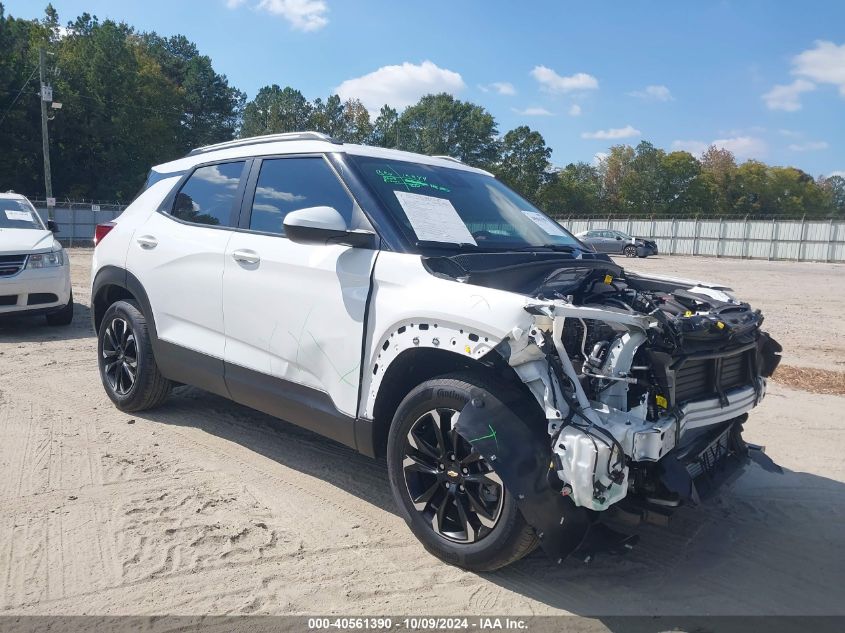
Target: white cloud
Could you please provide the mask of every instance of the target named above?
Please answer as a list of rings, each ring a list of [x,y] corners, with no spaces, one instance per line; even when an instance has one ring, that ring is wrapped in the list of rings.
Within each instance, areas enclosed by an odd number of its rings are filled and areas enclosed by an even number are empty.
[[[827,177],[839,176],[845,178],[845,170],[836,170],[838,171],[833,171],[828,174]]]
[[[233,177],[227,176],[220,171],[220,165],[215,165],[209,168],[200,169],[195,173],[195,177],[203,181],[224,186],[226,188],[233,189],[237,189],[239,182],[239,177]]]
[[[686,151],[695,155],[701,155],[706,151],[709,145],[705,142],[693,140],[674,140],[671,146],[673,150],[682,151]]]
[[[792,74],[799,78],[789,84],[778,84],[762,96],[769,109],[792,112],[802,109],[800,98],[801,93],[815,90],[818,84],[831,84],[837,87],[841,96],[845,98],[845,44],[837,45],[832,42],[819,40],[815,42],[814,47],[801,52],[792,59]]]
[[[515,108],[511,109],[516,113],[525,116],[551,116],[553,113],[544,108],[540,107],[528,107],[527,109],[521,110]]]
[[[802,106],[800,100],[801,93],[811,91],[815,89],[815,84],[803,79],[797,79],[790,84],[784,85],[776,85],[768,92],[761,96],[770,110],[782,110],[790,112],[800,110]]]
[[[571,116],[580,116],[582,112],[582,109],[580,105],[576,104],[572,104],[568,110],[568,114]]]
[[[576,73],[570,76],[561,76],[553,70],[544,66],[536,66],[532,70],[530,74],[541,86],[543,90],[553,93],[567,93],[572,92],[599,89],[598,81],[594,76],[584,73]]]
[[[788,146],[790,150],[799,152],[810,151],[817,151],[827,149],[830,145],[824,141],[809,141],[801,143],[791,144]]]
[[[307,32],[319,30],[329,24],[326,15],[328,11],[328,6],[325,0],[261,0],[255,5],[255,9],[282,17],[295,29]],[[226,6],[231,9],[236,9],[245,4],[248,0],[226,0]]]
[[[490,88],[496,91],[499,95],[512,96],[516,94],[515,87],[511,83],[507,82],[495,82],[490,84]]]
[[[765,155],[767,151],[766,143],[760,138],[749,136],[740,136],[731,138],[717,139],[710,142],[706,142],[695,140],[674,140],[671,147],[676,150],[682,150],[699,155],[712,146],[727,150],[733,153],[737,159],[759,158]]]
[[[756,137],[744,136],[729,138],[712,140],[712,145],[732,152],[738,159],[757,158],[766,155],[767,147],[764,141]]]
[[[630,125],[628,125],[622,128],[614,128],[603,130],[598,130],[594,132],[585,132],[581,134],[581,137],[585,139],[593,139],[612,140],[635,137],[641,136],[641,132]]]
[[[608,158],[609,154],[605,152],[595,152],[592,163],[594,166],[598,166]]]
[[[453,94],[465,89],[465,83],[459,73],[439,67],[431,61],[427,60],[418,65],[407,62],[400,65],[384,66],[368,74],[342,82],[334,91],[343,99],[358,98],[371,113],[376,112],[385,104],[401,109],[413,104],[426,94],[446,92]]]
[[[739,158],[750,158],[761,157],[765,155],[767,151],[766,143],[761,139],[754,137],[745,136],[714,140],[712,144],[720,148],[730,151]]]
[[[826,41],[816,41],[814,48],[805,50],[792,59],[793,68],[792,73],[799,76],[806,77],[817,83],[827,83],[837,86],[841,95],[845,98],[845,43],[838,46],[832,42]]]
[[[648,101],[654,101],[665,102],[675,100],[668,88],[664,85],[648,85],[643,90],[631,92],[627,94]]]

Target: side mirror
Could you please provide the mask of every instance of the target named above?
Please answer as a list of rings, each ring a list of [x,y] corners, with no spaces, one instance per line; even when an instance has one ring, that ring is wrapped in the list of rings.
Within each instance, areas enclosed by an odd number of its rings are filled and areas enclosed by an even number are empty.
[[[375,248],[376,236],[370,231],[350,230],[344,219],[334,208],[326,206],[317,206],[293,211],[285,216],[284,223],[285,235],[295,243],[308,244],[341,244],[354,247]]]
[[[47,227],[52,233],[56,234],[60,232],[60,230],[58,224],[53,220],[48,220],[47,223]]]
[[[616,236],[616,240],[621,241],[623,238],[620,236]]]

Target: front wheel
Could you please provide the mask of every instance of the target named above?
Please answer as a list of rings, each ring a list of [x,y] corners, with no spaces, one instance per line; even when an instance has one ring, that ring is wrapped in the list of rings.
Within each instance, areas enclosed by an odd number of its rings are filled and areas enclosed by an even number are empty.
[[[428,551],[446,562],[474,571],[492,571],[520,559],[537,546],[537,539],[533,529],[525,522],[513,497],[487,462],[456,429],[459,413],[469,401],[471,389],[495,393],[495,387],[480,377],[464,374],[426,381],[410,392],[403,400],[395,414],[388,438],[388,465],[391,488],[402,515],[412,531]]]
[[[118,408],[127,412],[139,411],[157,406],[165,400],[172,387],[172,383],[160,374],[154,358],[151,339],[144,314],[130,301],[118,301],[110,306],[104,316],[98,332],[98,362],[101,379],[107,394]]]
[[[637,247],[632,245],[624,247],[624,255],[629,258],[633,258],[637,257],[638,253],[637,251]]]

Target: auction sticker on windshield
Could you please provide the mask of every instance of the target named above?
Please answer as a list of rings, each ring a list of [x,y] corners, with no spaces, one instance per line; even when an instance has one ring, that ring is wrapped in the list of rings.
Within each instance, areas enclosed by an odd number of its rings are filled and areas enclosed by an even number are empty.
[[[476,244],[477,243],[452,204],[448,199],[400,191],[394,191],[395,194],[419,240],[424,241]]]
[[[19,221],[32,222],[33,219],[31,214],[29,211],[5,210],[5,213],[8,220],[15,221]]]
[[[566,234],[560,225],[541,213],[534,211],[526,210],[522,210],[522,213],[536,224],[548,234],[551,235],[565,236]]]

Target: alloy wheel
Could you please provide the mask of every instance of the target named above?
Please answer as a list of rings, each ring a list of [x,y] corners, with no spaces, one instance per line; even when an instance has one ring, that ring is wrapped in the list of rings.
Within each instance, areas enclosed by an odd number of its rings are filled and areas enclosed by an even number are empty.
[[[127,320],[115,316],[109,323],[104,332],[102,348],[103,371],[107,382],[112,391],[118,395],[124,396],[131,390],[137,379],[137,345],[135,335]]]
[[[496,525],[501,515],[505,493],[502,481],[478,452],[456,430],[459,412],[452,409],[439,408],[428,411],[417,419],[406,436],[403,459],[403,472],[406,486],[415,510],[421,514],[437,534],[450,541],[461,543],[473,543],[487,536]]]

